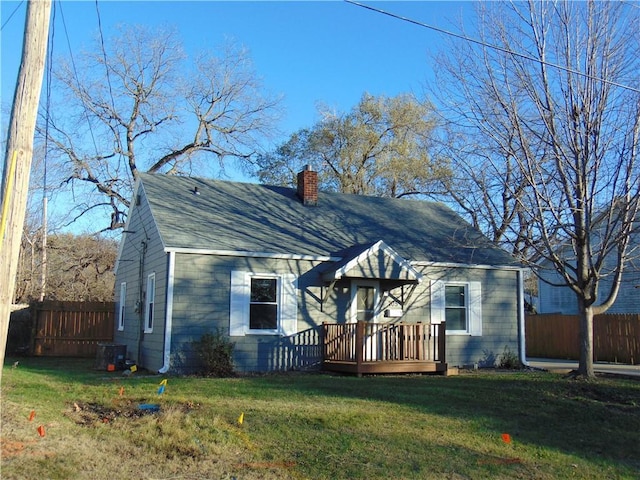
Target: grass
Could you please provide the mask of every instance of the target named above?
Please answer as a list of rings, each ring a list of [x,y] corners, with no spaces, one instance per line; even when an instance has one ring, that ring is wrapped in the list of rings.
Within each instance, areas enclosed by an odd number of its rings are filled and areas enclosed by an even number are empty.
[[[3,375],[2,396],[2,479],[97,479],[130,478],[165,479],[437,479],[632,479],[640,477],[640,381],[606,377],[589,382],[567,379],[555,374],[531,372],[472,372],[453,377],[425,376],[387,376],[360,378],[314,374],[287,374],[218,379],[187,377],[161,377],[137,373],[129,377],[93,370],[91,361],[24,357],[16,368],[8,358]],[[138,409],[141,403],[159,404],[160,412],[152,413]],[[161,380],[168,379],[164,394],[157,393]],[[502,433],[510,434],[511,443],[503,441]],[[46,431],[43,437],[36,430],[41,424]]]

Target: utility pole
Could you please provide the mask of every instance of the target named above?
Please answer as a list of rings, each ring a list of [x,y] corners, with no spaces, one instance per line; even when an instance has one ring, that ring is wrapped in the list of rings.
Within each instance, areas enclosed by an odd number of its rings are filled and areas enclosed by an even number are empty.
[[[11,309],[14,297],[19,252],[24,223],[33,151],[35,128],[46,57],[51,7],[51,0],[30,0],[27,5],[22,57],[15,91],[6,147],[1,195],[2,205],[0,215],[0,386],[1,383]]]

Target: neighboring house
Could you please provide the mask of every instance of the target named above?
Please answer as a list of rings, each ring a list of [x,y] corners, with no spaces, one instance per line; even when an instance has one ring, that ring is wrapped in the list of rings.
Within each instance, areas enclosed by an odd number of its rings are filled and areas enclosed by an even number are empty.
[[[559,274],[550,266],[550,262],[542,262],[538,271],[539,275],[538,286],[538,313],[555,313],[567,315],[575,315],[579,313],[576,295],[568,286],[561,286],[562,280]],[[640,314],[640,257],[629,261],[625,265],[621,285],[614,304],[605,312],[612,314]],[[597,305],[602,304],[611,288],[612,282],[612,274],[607,274],[599,282]],[[603,272],[609,272],[614,268],[615,252],[613,252],[603,268]],[[632,248],[638,249],[640,236],[640,232],[632,238]],[[570,253],[564,256],[570,258]],[[565,247],[568,252],[571,250]]]
[[[308,169],[298,174],[298,189],[175,176],[141,174],[136,187],[118,257],[116,284],[118,316],[114,342],[127,345],[128,356],[150,371],[189,372],[199,367],[191,345],[207,332],[220,331],[235,343],[234,367],[243,372],[318,368],[322,355],[319,332],[323,322],[341,323],[365,320],[372,322],[446,323],[446,360],[450,366],[471,364],[498,357],[507,348],[514,353],[524,353],[523,272],[513,259],[441,203],[317,192],[317,173]]]

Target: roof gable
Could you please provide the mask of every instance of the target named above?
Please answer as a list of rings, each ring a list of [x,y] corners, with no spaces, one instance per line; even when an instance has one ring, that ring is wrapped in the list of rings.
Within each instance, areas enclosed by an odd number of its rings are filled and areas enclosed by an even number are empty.
[[[350,252],[344,252],[342,261],[335,264],[323,274],[323,279],[330,282],[344,278],[374,278],[388,280],[396,280],[414,283],[419,283],[423,276],[403,258],[381,240],[373,244],[352,248]]]

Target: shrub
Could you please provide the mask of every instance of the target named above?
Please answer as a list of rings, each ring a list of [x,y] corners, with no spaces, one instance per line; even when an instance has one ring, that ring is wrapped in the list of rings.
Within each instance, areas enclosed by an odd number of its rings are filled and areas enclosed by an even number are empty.
[[[233,375],[233,363],[232,356],[235,344],[230,342],[228,338],[218,331],[214,333],[206,333],[197,341],[193,342],[193,346],[194,350],[203,364],[203,373],[208,376],[219,377],[228,377]]]
[[[518,356],[516,353],[512,352],[508,346],[505,346],[505,349],[500,357],[500,361],[497,368],[508,369],[521,369],[522,365]]]
[[[478,363],[478,367],[483,368],[495,368],[497,360],[496,354],[489,350],[485,349],[483,352],[483,356]]]

